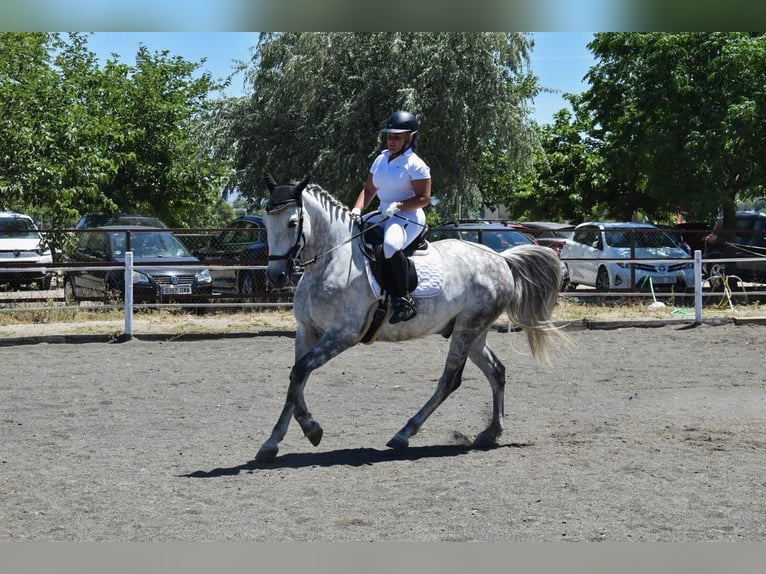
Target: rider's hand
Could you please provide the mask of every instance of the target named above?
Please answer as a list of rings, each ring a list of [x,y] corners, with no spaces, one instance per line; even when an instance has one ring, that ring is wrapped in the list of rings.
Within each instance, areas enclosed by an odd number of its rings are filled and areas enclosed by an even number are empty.
[[[391,203],[387,208],[385,212],[385,215],[390,217],[401,211],[401,210],[396,203]]]
[[[361,209],[357,207],[355,207],[351,210],[351,214],[352,218],[356,218],[354,219],[361,217]]]

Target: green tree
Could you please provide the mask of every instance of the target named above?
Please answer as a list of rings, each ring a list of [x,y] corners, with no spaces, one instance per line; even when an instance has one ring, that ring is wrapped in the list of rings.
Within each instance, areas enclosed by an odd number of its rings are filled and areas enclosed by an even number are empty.
[[[64,223],[78,216],[77,205],[94,201],[98,194],[98,186],[114,173],[114,166],[98,141],[98,120],[88,109],[88,96],[84,93],[92,70],[92,63],[83,50],[82,35],[72,35],[69,45],[56,34],[2,33],[0,37],[0,99],[3,103],[3,120],[0,124],[0,189],[6,207],[28,212],[52,224]]]
[[[505,205],[514,218],[523,221],[545,220],[578,222],[586,219],[599,218],[611,207],[602,203],[599,190],[605,184],[599,147],[600,143],[587,134],[588,122],[583,120],[579,95],[565,94],[576,112],[564,108],[555,114],[553,123],[537,127],[540,146],[534,150],[532,170],[522,170],[496,169],[506,160],[501,152],[488,154],[483,164],[483,183],[482,194],[488,206]]]
[[[724,214],[724,227],[732,228],[736,200],[761,194],[766,176],[766,39],[762,34],[739,33],[597,33],[589,46],[599,61],[587,75],[592,86],[582,97],[592,117],[592,135],[603,142],[602,155],[610,178],[604,193],[624,192],[621,203],[657,216],[680,209],[695,219],[709,219],[722,207]]]
[[[110,143],[118,165],[116,175],[102,187],[104,198],[113,204],[114,209],[154,213],[173,227],[198,226],[219,222],[219,204],[222,189],[229,170],[225,160],[214,157],[204,134],[210,111],[209,93],[218,87],[207,74],[194,77],[201,64],[186,61],[181,56],[170,56],[167,51],[152,53],[142,46],[138,49],[135,68],[110,60],[104,70],[105,90],[100,104],[111,109],[111,116],[116,125],[116,136]]]
[[[87,47],[87,34],[4,33],[0,35],[0,99],[3,111],[0,121],[0,190],[4,207],[30,212],[52,227],[69,226],[84,212],[141,211],[160,216],[172,226],[199,226],[220,221],[221,189],[229,170],[225,160],[213,156],[205,135],[209,93],[217,87],[207,75],[194,76],[200,65],[164,53],[152,54],[141,46],[135,68],[112,60],[100,67],[94,54]]]
[[[300,178],[307,173],[340,199],[349,202],[361,189],[371,162],[382,147],[379,132],[386,117],[396,109],[408,109],[420,116],[419,152],[432,168],[433,192],[445,213],[454,213],[460,208],[467,211],[479,204],[480,163],[487,148],[503,151],[506,170],[530,163],[536,134],[528,119],[528,104],[539,90],[535,77],[526,70],[532,41],[528,35],[512,33],[287,33],[261,35],[248,76],[252,86],[252,96],[228,103],[217,116],[229,135],[222,149],[232,150],[237,172],[230,184],[252,199],[265,194],[262,172],[268,168],[278,179]]]

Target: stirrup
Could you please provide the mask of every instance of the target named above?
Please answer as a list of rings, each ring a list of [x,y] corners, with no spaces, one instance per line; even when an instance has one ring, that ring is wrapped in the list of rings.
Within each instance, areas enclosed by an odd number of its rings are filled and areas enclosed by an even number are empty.
[[[418,315],[414,305],[414,301],[408,296],[401,296],[393,299],[392,302],[393,313],[389,321],[390,324],[394,324],[400,322],[407,321]]]

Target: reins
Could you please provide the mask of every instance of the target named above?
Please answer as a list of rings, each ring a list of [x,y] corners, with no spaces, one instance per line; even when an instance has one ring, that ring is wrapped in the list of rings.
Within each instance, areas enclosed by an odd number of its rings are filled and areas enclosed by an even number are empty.
[[[313,264],[319,259],[329,254],[347,244],[364,235],[368,231],[382,224],[387,219],[385,218],[377,222],[368,226],[363,230],[358,233],[354,234],[339,244],[331,248],[326,251],[315,256],[311,259],[305,262],[301,262],[302,266]],[[358,222],[356,226],[359,226]]]
[[[336,250],[362,236],[368,231],[382,224],[387,218],[382,219],[379,221],[366,227],[358,233],[354,234],[339,244],[321,253],[306,261],[302,261],[298,257],[302,248],[301,244],[303,221],[303,207],[301,206],[299,221],[299,227],[295,245],[284,255],[269,255],[268,260],[272,261],[284,260],[288,259],[296,261],[300,267],[304,267],[315,263],[320,259],[328,255]],[[358,227],[360,225],[355,222]]]
[[[355,218],[354,222],[360,229],[359,233],[353,234],[348,238],[339,244],[321,253],[306,261],[300,260],[299,256],[305,243],[305,239],[303,235],[304,208],[301,201],[298,225],[298,230],[295,243],[291,249],[286,253],[282,255],[268,255],[268,261],[276,261],[289,260],[294,262],[303,267],[316,263],[320,259],[328,255],[338,249],[362,236],[368,231],[380,225],[386,221],[391,217],[396,217],[419,226],[426,230],[428,226],[401,216],[397,213],[382,218],[377,222],[367,225],[361,231],[361,226]],[[274,206],[271,212],[279,211],[289,205],[291,201]]]
[[[338,249],[344,245],[364,235],[368,231],[382,224],[391,217],[396,217],[419,226],[426,229],[428,226],[401,216],[397,214],[393,214],[393,216],[387,216],[374,223],[367,226],[363,230],[358,233],[353,235],[336,246],[324,252],[317,255],[311,259],[305,262],[301,262],[302,266],[313,264],[319,259]],[[301,214],[301,225],[302,223],[302,212]]]

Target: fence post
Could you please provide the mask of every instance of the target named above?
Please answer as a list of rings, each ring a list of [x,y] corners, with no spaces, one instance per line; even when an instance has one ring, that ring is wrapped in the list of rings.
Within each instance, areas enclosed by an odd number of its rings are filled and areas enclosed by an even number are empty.
[[[125,258],[124,284],[125,286],[124,307],[125,317],[125,339],[132,339],[133,329],[133,251],[126,251]]]
[[[702,321],[702,252],[699,250],[694,250],[694,271],[695,315],[695,323],[699,325]]]

